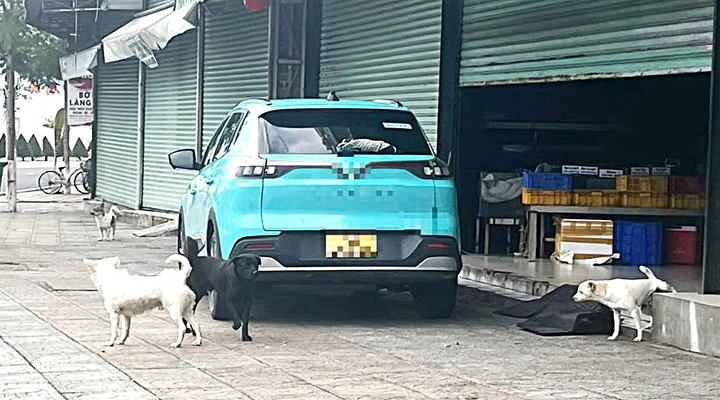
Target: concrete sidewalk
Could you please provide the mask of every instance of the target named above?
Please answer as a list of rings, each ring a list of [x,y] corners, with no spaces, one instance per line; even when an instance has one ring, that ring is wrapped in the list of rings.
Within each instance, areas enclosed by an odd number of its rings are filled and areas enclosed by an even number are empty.
[[[253,342],[241,342],[227,322],[211,320],[205,303],[201,303],[197,313],[205,341],[202,347],[189,346],[190,336],[181,349],[167,349],[176,329],[163,311],[155,311],[132,320],[133,331],[125,346],[103,347],[109,335],[107,312],[82,263],[82,258],[120,256],[124,267],[136,274],[154,275],[164,268],[163,260],[176,249],[174,237],[139,238],[132,235],[136,228],[119,223],[116,242],[99,242],[93,219],[82,213],[82,203],[28,203],[23,213],[0,213],[0,398],[49,399],[137,399],[156,398],[176,400],[251,399],[336,399],[555,400],[716,399],[720,389],[716,374],[720,361],[649,342],[633,343],[626,339],[608,343],[604,335],[543,338],[517,329],[517,320],[493,315],[493,307],[481,302],[480,292],[461,288],[456,313],[448,320],[421,320],[412,311],[412,299],[405,293],[381,293],[375,300],[330,294],[328,289],[316,293],[278,288],[257,300],[250,329]]]

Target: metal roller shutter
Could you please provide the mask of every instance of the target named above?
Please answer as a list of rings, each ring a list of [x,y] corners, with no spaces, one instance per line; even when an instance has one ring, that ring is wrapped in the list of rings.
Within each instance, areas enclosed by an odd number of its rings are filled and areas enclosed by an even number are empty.
[[[425,130],[432,145],[436,146],[437,117],[438,111],[440,50],[442,10],[442,0],[353,0],[349,1],[323,0],[320,87],[322,96],[329,90],[336,90],[341,98],[349,98],[370,100],[382,98],[398,100],[413,110]]]
[[[143,193],[143,208],[175,211],[179,209],[180,198],[195,174],[189,171],[173,170],[168,161],[168,153],[181,148],[195,148],[196,132],[196,62],[197,56],[196,31],[192,30],[172,39],[166,48],[156,53],[158,68],[147,70],[146,82],[145,117],[145,143]]]
[[[137,136],[138,98],[138,60],[134,58],[109,64],[100,64],[97,79],[97,152],[94,156],[97,166],[96,196],[110,202],[133,208],[137,206],[137,179],[139,166],[137,160],[138,145]]]
[[[205,15],[205,24],[203,98],[203,150],[207,146],[218,126],[225,116],[237,103],[250,98],[265,98],[269,97],[268,61],[268,13],[267,8],[257,13],[248,12],[239,1],[220,0],[207,3],[209,10]]]
[[[147,3],[147,9],[151,9],[153,8],[164,4],[173,3],[173,0],[148,0]]]
[[[711,64],[711,53],[707,46],[712,43],[713,21],[713,0],[547,0],[539,1],[517,0],[464,0],[461,66],[461,86],[505,83],[666,74],[709,71]]]

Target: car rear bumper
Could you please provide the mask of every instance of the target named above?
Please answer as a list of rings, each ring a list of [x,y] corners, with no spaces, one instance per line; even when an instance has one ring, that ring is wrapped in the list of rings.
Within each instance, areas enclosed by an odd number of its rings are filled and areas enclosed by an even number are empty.
[[[261,256],[260,274],[257,281],[284,284],[307,284],[322,283],[355,284],[402,285],[425,282],[456,280],[462,264],[458,258],[441,256],[427,258],[415,266],[374,266],[370,267],[354,266],[326,266],[314,267],[310,266],[296,267],[286,267],[273,258]]]

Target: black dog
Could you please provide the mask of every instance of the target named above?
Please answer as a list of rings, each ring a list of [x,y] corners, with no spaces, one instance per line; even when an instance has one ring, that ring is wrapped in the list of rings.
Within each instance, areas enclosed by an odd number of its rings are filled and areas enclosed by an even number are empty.
[[[242,341],[252,341],[248,333],[248,326],[255,289],[255,280],[259,272],[258,268],[261,263],[259,256],[248,254],[241,254],[226,261],[218,258],[197,256],[199,250],[197,241],[187,237],[187,256],[193,269],[185,284],[194,292],[196,297],[193,309],[194,311],[201,299],[211,290],[215,290],[218,295],[218,302],[225,302],[231,309],[233,316],[233,329],[238,331],[242,326]]]

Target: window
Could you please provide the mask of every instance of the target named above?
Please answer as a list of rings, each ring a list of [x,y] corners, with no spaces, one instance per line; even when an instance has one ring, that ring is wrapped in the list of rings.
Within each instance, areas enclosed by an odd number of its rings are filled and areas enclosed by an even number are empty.
[[[229,119],[230,118],[225,118],[216,131],[213,136],[204,154],[203,153],[202,165],[207,165],[211,161],[211,157],[215,152],[216,147],[219,140],[224,127]]]
[[[247,114],[244,110],[231,115],[216,133],[209,146],[203,162],[204,165],[211,163],[225,155],[229,150],[234,142]]]
[[[432,153],[419,125],[412,113],[405,111],[340,109],[332,110],[304,109],[306,110],[281,110],[268,112],[262,115],[260,122],[265,134],[265,147],[270,154],[335,154],[340,150],[348,149],[357,154],[381,153],[415,155],[431,155]]]

